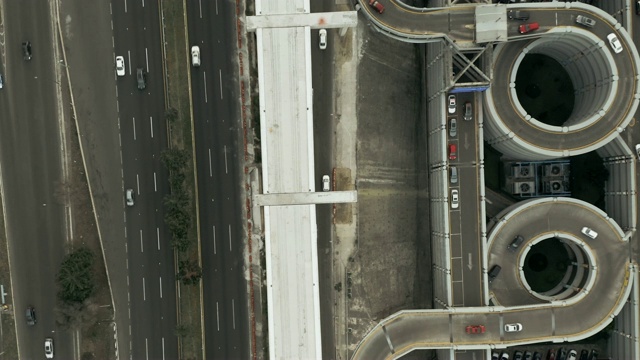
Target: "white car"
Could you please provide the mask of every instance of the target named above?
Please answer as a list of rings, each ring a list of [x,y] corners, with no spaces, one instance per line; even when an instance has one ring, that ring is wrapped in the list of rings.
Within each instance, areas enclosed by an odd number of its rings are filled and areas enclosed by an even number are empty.
[[[598,233],[591,229],[587,227],[583,227],[581,230],[582,233],[592,239],[596,239],[596,238],[598,235]]]
[[[134,198],[133,189],[127,189],[126,192],[126,205],[129,206],[133,206],[134,204]]]
[[[125,76],[126,71],[125,70],[125,64],[123,56],[116,56],[116,71],[118,76]]]
[[[324,175],[322,178],[322,185],[323,191],[330,191],[331,187],[330,179],[329,175]]]
[[[326,29],[320,29],[319,32],[319,48],[322,50],[326,49],[327,45],[327,33]]]
[[[609,41],[611,47],[615,53],[619,53],[622,52],[623,48],[622,45],[617,37],[614,33],[612,33],[608,35],[607,38]]]
[[[456,96],[454,95],[449,95],[448,98],[448,110],[449,114],[454,114],[456,111]]]
[[[638,158],[639,162],[640,160],[640,144],[636,144],[635,147],[636,154]]]
[[[457,189],[452,189],[451,192],[451,208],[453,209],[457,209],[459,206],[459,194]]]
[[[44,347],[45,351],[45,355],[47,359],[52,359],[54,358],[54,354],[53,339],[51,338],[46,338],[45,341]]]
[[[515,323],[511,324],[506,324],[504,327],[505,332],[517,332],[521,331],[523,327],[521,323]]]
[[[192,65],[195,67],[199,67],[201,62],[199,46],[192,46],[191,51],[192,61]]]

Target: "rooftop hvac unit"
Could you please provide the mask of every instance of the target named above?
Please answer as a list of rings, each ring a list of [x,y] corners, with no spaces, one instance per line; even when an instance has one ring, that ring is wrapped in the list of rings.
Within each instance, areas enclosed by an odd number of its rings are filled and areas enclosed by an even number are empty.
[[[548,192],[553,193],[561,193],[565,192],[564,189],[562,182],[563,181],[549,181],[549,185]]]
[[[534,182],[514,182],[513,185],[513,194],[530,194],[534,192],[535,190]]]
[[[565,168],[564,164],[550,164],[545,166],[545,175],[548,176],[564,176],[565,174]]]
[[[533,177],[534,175],[534,168],[532,164],[528,164],[530,165],[525,165],[515,166],[512,169],[514,178],[526,178]]]

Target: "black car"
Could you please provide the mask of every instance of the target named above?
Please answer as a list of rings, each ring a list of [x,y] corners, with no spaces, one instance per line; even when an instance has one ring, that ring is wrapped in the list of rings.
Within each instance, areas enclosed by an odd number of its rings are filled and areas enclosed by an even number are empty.
[[[636,0],[635,3],[635,13],[638,15],[640,15],[640,0]]]
[[[523,360],[532,360],[532,353],[529,351],[525,351],[524,353]]]
[[[539,352],[534,352],[533,356],[533,360],[542,360],[542,354]]]
[[[515,351],[514,353],[513,360],[522,360],[522,355],[524,354],[520,351]]]
[[[144,90],[146,87],[146,76],[143,69],[141,68],[137,68],[136,72],[137,80],[137,86],[139,90]]]
[[[37,321],[36,316],[35,308],[31,306],[28,306],[26,310],[26,320],[28,325],[31,326],[35,325]]]
[[[598,352],[594,349],[592,349],[589,357],[589,360],[597,360],[598,358]]]
[[[581,352],[579,359],[580,360],[588,360],[589,351],[585,349],[584,348]]]
[[[22,43],[22,45],[23,57],[25,61],[27,61],[31,60],[32,56],[32,54],[31,43],[28,41],[26,41]]]
[[[559,348],[556,354],[556,360],[566,360],[567,352],[565,348]]]

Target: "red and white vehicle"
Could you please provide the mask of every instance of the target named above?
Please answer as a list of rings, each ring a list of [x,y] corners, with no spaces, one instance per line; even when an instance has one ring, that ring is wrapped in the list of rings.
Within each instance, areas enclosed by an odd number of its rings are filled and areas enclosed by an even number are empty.
[[[369,0],[369,5],[376,9],[381,15],[383,13],[385,9],[384,7],[379,1],[375,0]]]
[[[523,24],[519,26],[519,31],[521,34],[525,34],[535,30],[539,29],[539,24],[536,22],[533,23]]]

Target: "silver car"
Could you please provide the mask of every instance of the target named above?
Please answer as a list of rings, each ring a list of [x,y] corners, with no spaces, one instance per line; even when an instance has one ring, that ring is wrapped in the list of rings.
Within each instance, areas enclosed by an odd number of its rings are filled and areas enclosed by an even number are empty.
[[[456,137],[457,133],[457,120],[454,118],[450,118],[449,121],[449,136],[452,137]]]
[[[636,154],[638,158],[639,162],[640,160],[640,144],[636,144],[635,147]]]

